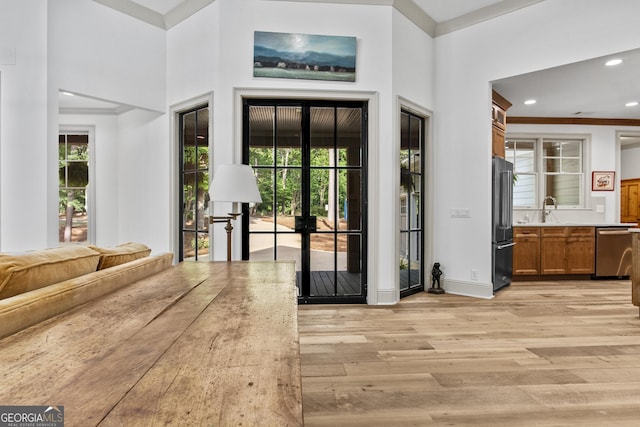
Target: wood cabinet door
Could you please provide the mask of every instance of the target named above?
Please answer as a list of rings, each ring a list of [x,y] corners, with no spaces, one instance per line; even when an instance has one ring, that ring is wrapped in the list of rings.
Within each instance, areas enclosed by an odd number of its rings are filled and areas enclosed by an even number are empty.
[[[514,228],[514,240],[515,244],[513,254],[513,275],[536,275],[540,274],[540,227],[522,227],[518,226]]]
[[[531,237],[518,237],[514,239],[515,243],[513,255],[513,275],[538,275],[540,271],[540,240],[538,236],[533,236]]]
[[[494,157],[498,157],[505,158],[505,136],[504,131],[495,126],[492,126],[492,153]]]
[[[623,180],[621,183],[621,222],[626,223],[640,222],[640,201],[638,197],[640,186],[640,179],[634,179],[630,180]]]
[[[566,241],[565,237],[544,237],[540,239],[541,241],[541,274],[565,274],[566,269],[565,264],[565,253]]]
[[[566,239],[566,246],[565,250],[566,254],[566,274],[595,274],[595,239],[590,237],[570,237]]]

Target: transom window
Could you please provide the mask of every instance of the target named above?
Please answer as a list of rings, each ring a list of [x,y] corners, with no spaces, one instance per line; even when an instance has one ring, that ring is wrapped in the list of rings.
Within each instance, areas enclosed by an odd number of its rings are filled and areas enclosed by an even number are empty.
[[[527,137],[507,137],[505,144],[507,160],[513,163],[515,176],[513,204],[514,208],[539,208],[545,196],[553,196],[556,200],[559,207],[584,207],[584,158],[585,142],[584,138],[563,137],[529,136]]]

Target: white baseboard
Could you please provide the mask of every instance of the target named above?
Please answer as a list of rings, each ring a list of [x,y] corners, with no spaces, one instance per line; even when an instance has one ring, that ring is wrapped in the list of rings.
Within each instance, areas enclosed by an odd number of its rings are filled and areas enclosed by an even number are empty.
[[[376,299],[376,301],[369,300],[367,304],[374,305],[393,305],[399,303],[399,294],[397,290],[378,290],[374,296]]]
[[[485,283],[454,280],[448,280],[444,279],[443,288],[446,293],[465,296],[487,299],[492,299],[494,296],[492,283]]]

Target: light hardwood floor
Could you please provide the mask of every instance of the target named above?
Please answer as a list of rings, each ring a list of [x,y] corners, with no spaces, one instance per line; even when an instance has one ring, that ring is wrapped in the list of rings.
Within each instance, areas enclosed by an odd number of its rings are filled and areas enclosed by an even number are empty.
[[[518,282],[501,291],[491,301],[458,296],[421,293],[402,300],[398,305],[387,307],[356,305],[300,306],[298,313],[303,384],[303,410],[306,426],[640,426],[640,322],[638,307],[631,305],[630,281],[565,281],[561,282]]]

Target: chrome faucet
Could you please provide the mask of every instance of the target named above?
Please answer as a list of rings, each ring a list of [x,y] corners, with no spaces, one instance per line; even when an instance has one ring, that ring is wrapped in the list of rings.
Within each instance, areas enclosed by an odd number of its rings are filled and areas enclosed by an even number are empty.
[[[542,223],[546,223],[546,216],[550,214],[550,210],[548,213],[546,210],[546,204],[549,199],[553,204],[556,210],[557,210],[557,203],[555,198],[551,196],[546,196],[543,201],[542,206]]]

